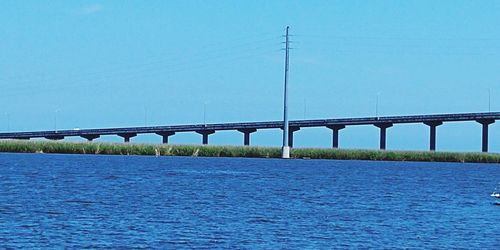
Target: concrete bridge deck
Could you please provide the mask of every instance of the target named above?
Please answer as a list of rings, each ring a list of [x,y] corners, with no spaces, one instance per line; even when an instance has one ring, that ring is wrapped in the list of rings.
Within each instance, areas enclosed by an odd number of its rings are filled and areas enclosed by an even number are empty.
[[[91,141],[105,135],[117,135],[123,138],[125,142],[129,142],[131,138],[137,136],[137,134],[156,134],[163,137],[163,143],[168,143],[168,138],[178,132],[195,132],[202,135],[202,143],[207,145],[209,135],[221,130],[234,130],[244,133],[244,145],[250,145],[250,134],[255,132],[260,129],[283,129],[283,121],[270,121],[263,122],[225,123],[206,124],[159,126],[91,129],[46,131],[16,132],[0,133],[0,139],[20,139],[43,138],[55,140],[60,140],[66,137],[79,136]],[[435,150],[436,146],[436,127],[446,122],[474,121],[482,124],[482,152],[488,152],[488,125],[500,119],[500,112],[489,112],[485,113],[471,113],[449,114],[423,115],[399,116],[373,117],[329,119],[299,120],[290,121],[289,142],[293,147],[293,133],[301,128],[310,127],[326,127],[331,129],[333,133],[332,138],[332,147],[338,148],[338,137],[339,131],[347,126],[364,125],[374,125],[380,129],[380,149],[386,149],[386,130],[395,124],[422,123],[430,126],[430,150]]]

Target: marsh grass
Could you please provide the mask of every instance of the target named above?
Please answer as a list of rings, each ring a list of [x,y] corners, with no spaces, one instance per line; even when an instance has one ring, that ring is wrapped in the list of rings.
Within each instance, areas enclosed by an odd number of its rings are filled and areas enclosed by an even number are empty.
[[[212,157],[241,157],[264,158],[280,158],[282,149],[275,147],[222,146],[198,145],[144,144],[138,144],[82,142],[33,141],[13,140],[0,140],[0,152],[25,153],[49,153],[72,154],[94,154],[117,155],[140,155],[163,156],[189,156]],[[491,163],[500,163],[500,154],[490,153],[464,153],[446,152],[400,151],[360,150],[332,149],[304,148],[291,150],[291,158],[314,159],[362,160],[391,161],[415,161],[438,162],[468,162]]]

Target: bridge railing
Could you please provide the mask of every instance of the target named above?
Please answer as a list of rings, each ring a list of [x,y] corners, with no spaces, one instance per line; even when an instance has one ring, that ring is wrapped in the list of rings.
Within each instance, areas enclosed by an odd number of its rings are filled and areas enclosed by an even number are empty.
[[[250,134],[262,129],[283,129],[283,121],[267,121],[263,122],[224,123],[181,125],[110,128],[82,129],[47,131],[38,131],[16,132],[0,133],[0,139],[20,139],[43,138],[55,140],[60,140],[69,137],[77,136],[82,137],[90,141],[94,140],[104,135],[117,135],[124,138],[124,142],[128,142],[138,134],[156,134],[163,137],[163,143],[168,143],[168,138],[176,133],[183,132],[195,132],[202,135],[202,144],[208,144],[208,136],[220,130],[233,130],[238,131],[244,134],[244,145],[250,145]],[[488,126],[500,118],[500,112],[487,112],[485,113],[469,113],[422,115],[400,116],[371,117],[328,119],[299,120],[289,121],[289,144],[293,147],[293,134],[301,128],[308,127],[326,127],[332,129],[332,148],[338,148],[339,144],[339,131],[343,129],[347,126],[366,125],[374,125],[380,129],[380,149],[386,149],[386,131],[395,124],[416,123],[422,123],[430,127],[430,139],[429,146],[430,150],[436,150],[436,127],[441,125],[445,122],[476,121],[482,125],[482,152],[488,152]]]

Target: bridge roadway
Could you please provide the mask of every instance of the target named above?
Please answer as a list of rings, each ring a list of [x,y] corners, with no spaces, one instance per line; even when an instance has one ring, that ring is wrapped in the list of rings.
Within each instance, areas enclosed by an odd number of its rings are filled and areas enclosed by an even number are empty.
[[[488,152],[488,126],[496,121],[500,119],[500,112],[488,112],[486,113],[471,113],[449,114],[425,115],[397,116],[353,118],[327,119],[301,120],[290,121],[289,138],[289,144],[293,147],[293,133],[305,127],[326,127],[332,129],[332,144],[333,148],[338,148],[339,142],[339,131],[347,126],[362,125],[374,125],[380,129],[380,149],[384,150],[386,147],[386,130],[395,124],[418,123],[422,123],[430,127],[430,140],[429,147],[432,152],[436,149],[436,127],[441,125],[445,122],[476,121],[482,125],[482,152]],[[20,139],[43,138],[54,140],[60,140],[66,137],[77,136],[84,138],[91,141],[105,135],[117,135],[123,138],[125,142],[129,142],[131,138],[137,136],[137,134],[156,134],[162,136],[164,143],[168,143],[168,138],[178,132],[195,132],[202,135],[202,144],[208,144],[208,136],[220,130],[235,130],[244,134],[244,145],[250,145],[250,134],[255,132],[260,129],[283,129],[283,121],[269,121],[263,122],[227,123],[184,125],[162,126],[129,127],[123,128],[82,129],[47,131],[21,132],[16,132],[0,133],[0,139]]]

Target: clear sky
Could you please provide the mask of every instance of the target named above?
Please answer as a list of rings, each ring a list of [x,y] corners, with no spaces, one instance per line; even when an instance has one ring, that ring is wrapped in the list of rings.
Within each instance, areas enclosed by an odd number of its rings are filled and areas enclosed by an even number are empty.
[[[290,119],[333,118],[375,116],[377,95],[379,99],[378,115],[397,115],[478,112],[489,111],[489,95],[491,111],[500,111],[500,1],[353,1],[122,1],[25,1],[5,0],[0,2],[0,131],[15,131],[111,127],[278,120],[282,119],[283,65],[283,33],[287,25],[291,26],[292,48],[290,58]],[[437,130],[437,150],[479,151],[481,131],[479,123],[446,123]],[[396,125],[388,130],[388,149],[428,149],[428,131],[426,125]],[[341,131],[340,146],[350,148],[378,148],[378,129],[372,126],[347,127]],[[325,128],[310,128],[296,132],[295,143],[296,147],[330,147],[331,131]],[[281,130],[259,131],[252,135],[252,144],[278,146],[281,142]],[[215,144],[242,144],[242,133],[228,131],[214,134],[209,139]],[[500,152],[500,123],[490,125],[490,151]],[[172,136],[171,143],[200,143],[200,135],[187,133]],[[158,136],[140,136],[132,140],[140,142],[161,142]],[[118,141],[118,137],[105,137],[101,140]]]

